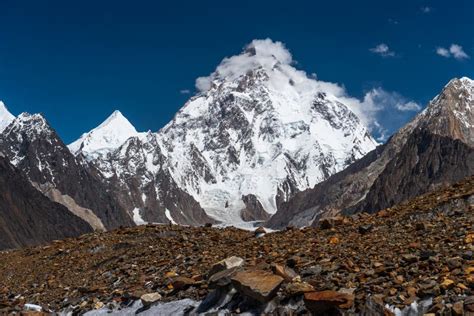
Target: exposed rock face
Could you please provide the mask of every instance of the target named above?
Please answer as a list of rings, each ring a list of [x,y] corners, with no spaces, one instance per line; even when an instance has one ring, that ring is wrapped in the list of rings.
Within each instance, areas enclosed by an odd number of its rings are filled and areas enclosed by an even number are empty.
[[[0,249],[14,248],[24,246],[29,246],[41,244],[56,239],[60,239],[70,237],[76,237],[82,234],[93,231],[91,226],[81,219],[73,214],[65,207],[50,200],[32,186],[22,173],[11,165],[4,156],[0,156]]]
[[[108,187],[112,187],[116,197],[124,208],[135,213],[134,220],[138,225],[144,222],[173,223],[189,225],[201,225],[207,223],[216,223],[213,219],[209,217],[191,195],[179,188],[167,169],[163,167],[165,160],[158,143],[156,134],[150,133],[143,133],[126,140],[118,149],[104,153],[97,157],[89,156],[90,163],[98,169],[102,175],[102,179]]]
[[[245,221],[257,221],[259,220],[264,221],[269,219],[270,215],[266,212],[256,196],[252,194],[249,194],[242,197],[242,201],[245,203],[245,208],[241,212],[241,218]]]
[[[71,208],[78,206],[73,212],[77,215],[83,214],[85,209],[92,211],[101,223],[90,223],[94,227],[102,226],[108,229],[133,225],[131,217],[117,202],[112,192],[104,185],[100,175],[93,167],[80,157],[74,157],[45,119],[39,114],[31,115],[23,112],[0,134],[0,150],[4,152],[12,164],[22,171],[35,186],[50,197]],[[65,202],[66,196],[74,201]],[[90,216],[83,219],[90,221]]]
[[[441,93],[431,101],[427,108],[393,136],[389,141],[353,164],[343,171],[332,176],[327,180],[318,184],[313,188],[296,194],[288,203],[282,203],[278,212],[268,221],[268,226],[281,228],[287,225],[303,226],[317,223],[318,218],[331,216],[341,213],[352,213],[360,211],[374,212],[426,192],[435,188],[455,182],[474,173],[473,139],[474,121],[474,82],[467,78],[450,80]]]

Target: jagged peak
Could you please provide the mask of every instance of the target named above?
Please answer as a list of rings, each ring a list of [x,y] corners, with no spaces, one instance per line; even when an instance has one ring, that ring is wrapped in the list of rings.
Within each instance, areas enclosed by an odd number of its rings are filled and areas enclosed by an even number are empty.
[[[139,135],[137,131],[127,118],[118,110],[115,110],[111,115],[98,126],[90,131],[83,134],[80,138],[69,145],[68,147],[72,153],[76,155],[82,153],[86,156],[93,156],[96,154],[113,150],[121,146],[128,138]]]
[[[11,114],[3,102],[0,99],[0,132],[2,132],[15,118],[15,116]]]

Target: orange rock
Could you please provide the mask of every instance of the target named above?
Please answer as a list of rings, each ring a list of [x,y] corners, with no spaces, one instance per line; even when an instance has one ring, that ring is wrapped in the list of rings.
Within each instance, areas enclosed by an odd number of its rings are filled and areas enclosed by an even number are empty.
[[[329,240],[329,243],[332,244],[338,244],[340,242],[339,238],[334,236],[335,237],[331,237]]]
[[[260,270],[249,270],[239,272],[234,275],[231,280],[235,288],[241,293],[248,296],[253,298],[261,302],[267,302],[275,296],[280,286],[283,281],[283,278],[272,273],[266,271]]]
[[[347,309],[352,307],[354,303],[354,295],[333,291],[322,291],[318,292],[309,292],[304,294],[304,301],[307,308],[313,313],[318,314],[333,310],[338,308]]]

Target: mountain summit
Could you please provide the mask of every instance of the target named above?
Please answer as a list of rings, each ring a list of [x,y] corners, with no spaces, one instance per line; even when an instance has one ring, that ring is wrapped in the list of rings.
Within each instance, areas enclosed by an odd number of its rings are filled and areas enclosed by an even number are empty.
[[[102,123],[100,125],[89,132],[84,134],[77,140],[69,145],[68,146],[72,153],[77,154],[80,152],[89,158],[103,154],[117,148],[125,142],[128,138],[139,135],[138,134],[134,126],[124,117],[120,111],[116,110]]]
[[[10,113],[3,102],[1,100],[0,103],[0,134],[15,118],[15,116]]]

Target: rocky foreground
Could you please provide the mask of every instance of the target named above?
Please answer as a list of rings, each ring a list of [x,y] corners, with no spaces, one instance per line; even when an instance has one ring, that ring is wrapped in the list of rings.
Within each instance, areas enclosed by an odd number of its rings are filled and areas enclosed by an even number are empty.
[[[265,234],[263,229],[252,232],[231,228],[193,227],[150,225],[84,235],[79,238],[53,242],[49,245],[0,253],[0,314],[42,309],[37,314],[68,310],[76,314],[95,309],[122,308],[141,300],[140,311],[144,312],[155,305],[187,298],[199,303],[184,310],[189,314],[220,310],[236,313],[246,312],[276,314],[350,314],[392,315],[397,309],[415,314],[431,313],[442,315],[474,315],[474,178],[469,178],[451,187],[416,198],[406,203],[371,215],[363,213],[349,217],[339,217],[322,220],[317,228],[296,229],[289,227],[283,231]]]

